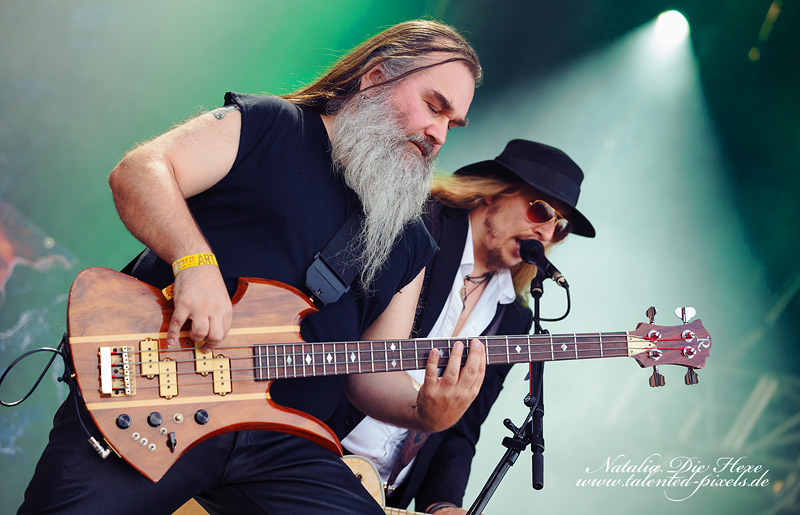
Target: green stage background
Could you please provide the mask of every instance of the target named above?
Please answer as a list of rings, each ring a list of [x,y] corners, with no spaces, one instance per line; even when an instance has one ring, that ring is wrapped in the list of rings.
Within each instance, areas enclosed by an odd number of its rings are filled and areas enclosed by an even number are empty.
[[[89,266],[121,267],[141,248],[117,219],[105,178],[124,152],[202,110],[219,106],[225,91],[284,93],[310,80],[346,50],[390,24],[424,16],[439,18],[466,32],[480,54],[487,74],[470,111],[470,127],[452,131],[437,166],[444,172],[497,155],[509,139],[523,137],[558,146],[571,155],[587,173],[579,206],[597,227],[597,239],[571,238],[550,255],[572,284],[573,310],[568,320],[547,326],[554,333],[633,330],[651,304],[658,308],[657,324],[676,325],[673,309],[693,305],[715,340],[697,386],[683,385],[683,368],[661,367],[668,385],[654,390],[648,386],[649,372],[628,359],[552,363],[546,366],[545,489],[530,489],[530,454],[526,451],[495,494],[485,513],[793,513],[797,512],[800,384],[796,368],[800,277],[797,256],[798,126],[797,5],[788,1],[767,35],[762,26],[771,1],[661,2],[446,1],[198,1],[6,0],[0,4],[0,364],[2,370],[27,349],[56,345],[65,329],[66,292],[77,271]],[[53,414],[67,391],[56,379],[63,369],[57,362],[34,395],[18,408],[0,408],[0,512],[14,512],[46,441]],[[713,467],[727,457],[761,469],[743,477],[762,480],[759,486],[611,486],[601,483],[631,476],[606,465],[630,463],[636,480],[646,478],[640,465],[660,467],[653,478],[665,478],[682,460]],[[522,421],[525,368],[516,367],[488,420],[479,443],[466,503],[471,503],[503,452],[503,418]],[[691,42],[666,55],[651,47],[652,20],[664,9],[681,8],[692,25]],[[47,360],[41,354],[14,370],[0,390],[5,402],[22,396]],[[565,300],[552,283],[546,287],[544,314],[559,315]],[[736,472],[710,470],[693,478],[737,479]],[[761,52],[758,60],[747,59],[752,46]]]

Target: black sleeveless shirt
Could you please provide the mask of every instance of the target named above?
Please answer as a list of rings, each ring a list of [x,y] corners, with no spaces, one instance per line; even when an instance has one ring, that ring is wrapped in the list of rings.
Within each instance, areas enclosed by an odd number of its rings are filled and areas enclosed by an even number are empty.
[[[319,113],[276,97],[227,93],[224,105],[237,105],[241,112],[242,122],[238,154],[230,172],[213,187],[187,200],[190,209],[218,260],[221,272],[231,294],[235,291],[238,277],[259,277],[280,281],[304,291],[305,272],[317,252],[321,251],[335,235],[352,211],[361,209],[360,202],[333,167],[328,136]],[[395,293],[411,281],[436,252],[436,246],[420,220],[409,225],[391,253],[388,264],[372,284],[373,293],[365,296],[356,283],[338,302],[320,307],[320,312],[309,316],[302,322],[301,335],[308,342],[358,341],[365,330],[385,309]],[[324,420],[335,408],[343,389],[343,376],[276,381],[271,390],[275,402],[302,410]],[[132,274],[161,288],[172,281],[170,266],[159,259],[149,265],[136,267]]]

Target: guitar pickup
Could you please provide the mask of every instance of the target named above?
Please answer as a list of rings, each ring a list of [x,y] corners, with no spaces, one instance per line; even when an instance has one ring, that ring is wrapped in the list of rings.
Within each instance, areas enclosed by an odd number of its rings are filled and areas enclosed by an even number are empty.
[[[208,373],[213,371],[212,360],[213,362],[213,357],[211,352],[205,353],[199,348],[195,348],[194,352],[195,354],[195,371],[205,377]]]
[[[135,361],[133,349],[126,346],[120,347],[100,347],[98,352],[99,360],[99,364],[100,394],[108,396],[130,396],[136,394],[136,387],[135,374],[131,373],[131,363]]]
[[[214,393],[223,396],[232,391],[231,376],[230,363],[230,359],[221,357],[212,359],[214,364],[213,377],[213,387]]]
[[[150,379],[159,373],[158,366],[158,360],[159,356],[158,351],[158,341],[151,338],[147,338],[139,342],[141,352],[140,355],[141,367],[142,375]]]
[[[230,367],[230,359],[222,357],[214,358],[211,352],[203,353],[201,349],[195,347],[195,372],[205,377],[210,373],[212,373],[214,393],[223,396],[232,391]]]
[[[167,399],[170,399],[178,394],[177,371],[177,362],[169,360],[158,361],[159,389],[159,395]]]

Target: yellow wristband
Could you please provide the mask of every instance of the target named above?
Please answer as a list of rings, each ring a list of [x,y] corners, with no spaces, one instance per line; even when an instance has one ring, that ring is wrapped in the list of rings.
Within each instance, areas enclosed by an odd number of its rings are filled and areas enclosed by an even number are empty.
[[[199,253],[190,255],[177,259],[172,265],[174,275],[176,275],[181,271],[187,268],[202,265],[213,265],[218,266],[218,265],[215,255],[211,253]]]

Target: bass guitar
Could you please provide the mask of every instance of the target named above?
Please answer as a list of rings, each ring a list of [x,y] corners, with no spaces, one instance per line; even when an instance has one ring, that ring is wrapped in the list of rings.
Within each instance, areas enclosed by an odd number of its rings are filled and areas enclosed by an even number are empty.
[[[233,324],[225,340],[211,353],[202,353],[183,331],[178,345],[167,347],[166,336],[173,307],[160,290],[124,274],[105,268],[89,268],[79,273],[70,290],[68,310],[69,347],[78,386],[92,418],[113,450],[151,481],[157,482],[184,452],[202,441],[225,432],[250,429],[279,431],[304,437],[340,454],[342,449],[334,433],[316,418],[273,402],[269,392],[271,382],[279,379],[419,369],[424,369],[429,351],[436,347],[446,361],[455,342],[464,338],[307,343],[299,336],[301,319],[317,311],[308,297],[293,287],[271,280],[242,278],[233,300]],[[487,365],[619,357],[632,357],[643,367],[672,363],[689,367],[687,383],[697,382],[693,369],[703,368],[712,341],[699,319],[673,328],[641,323],[631,332],[480,337],[486,349]]]

